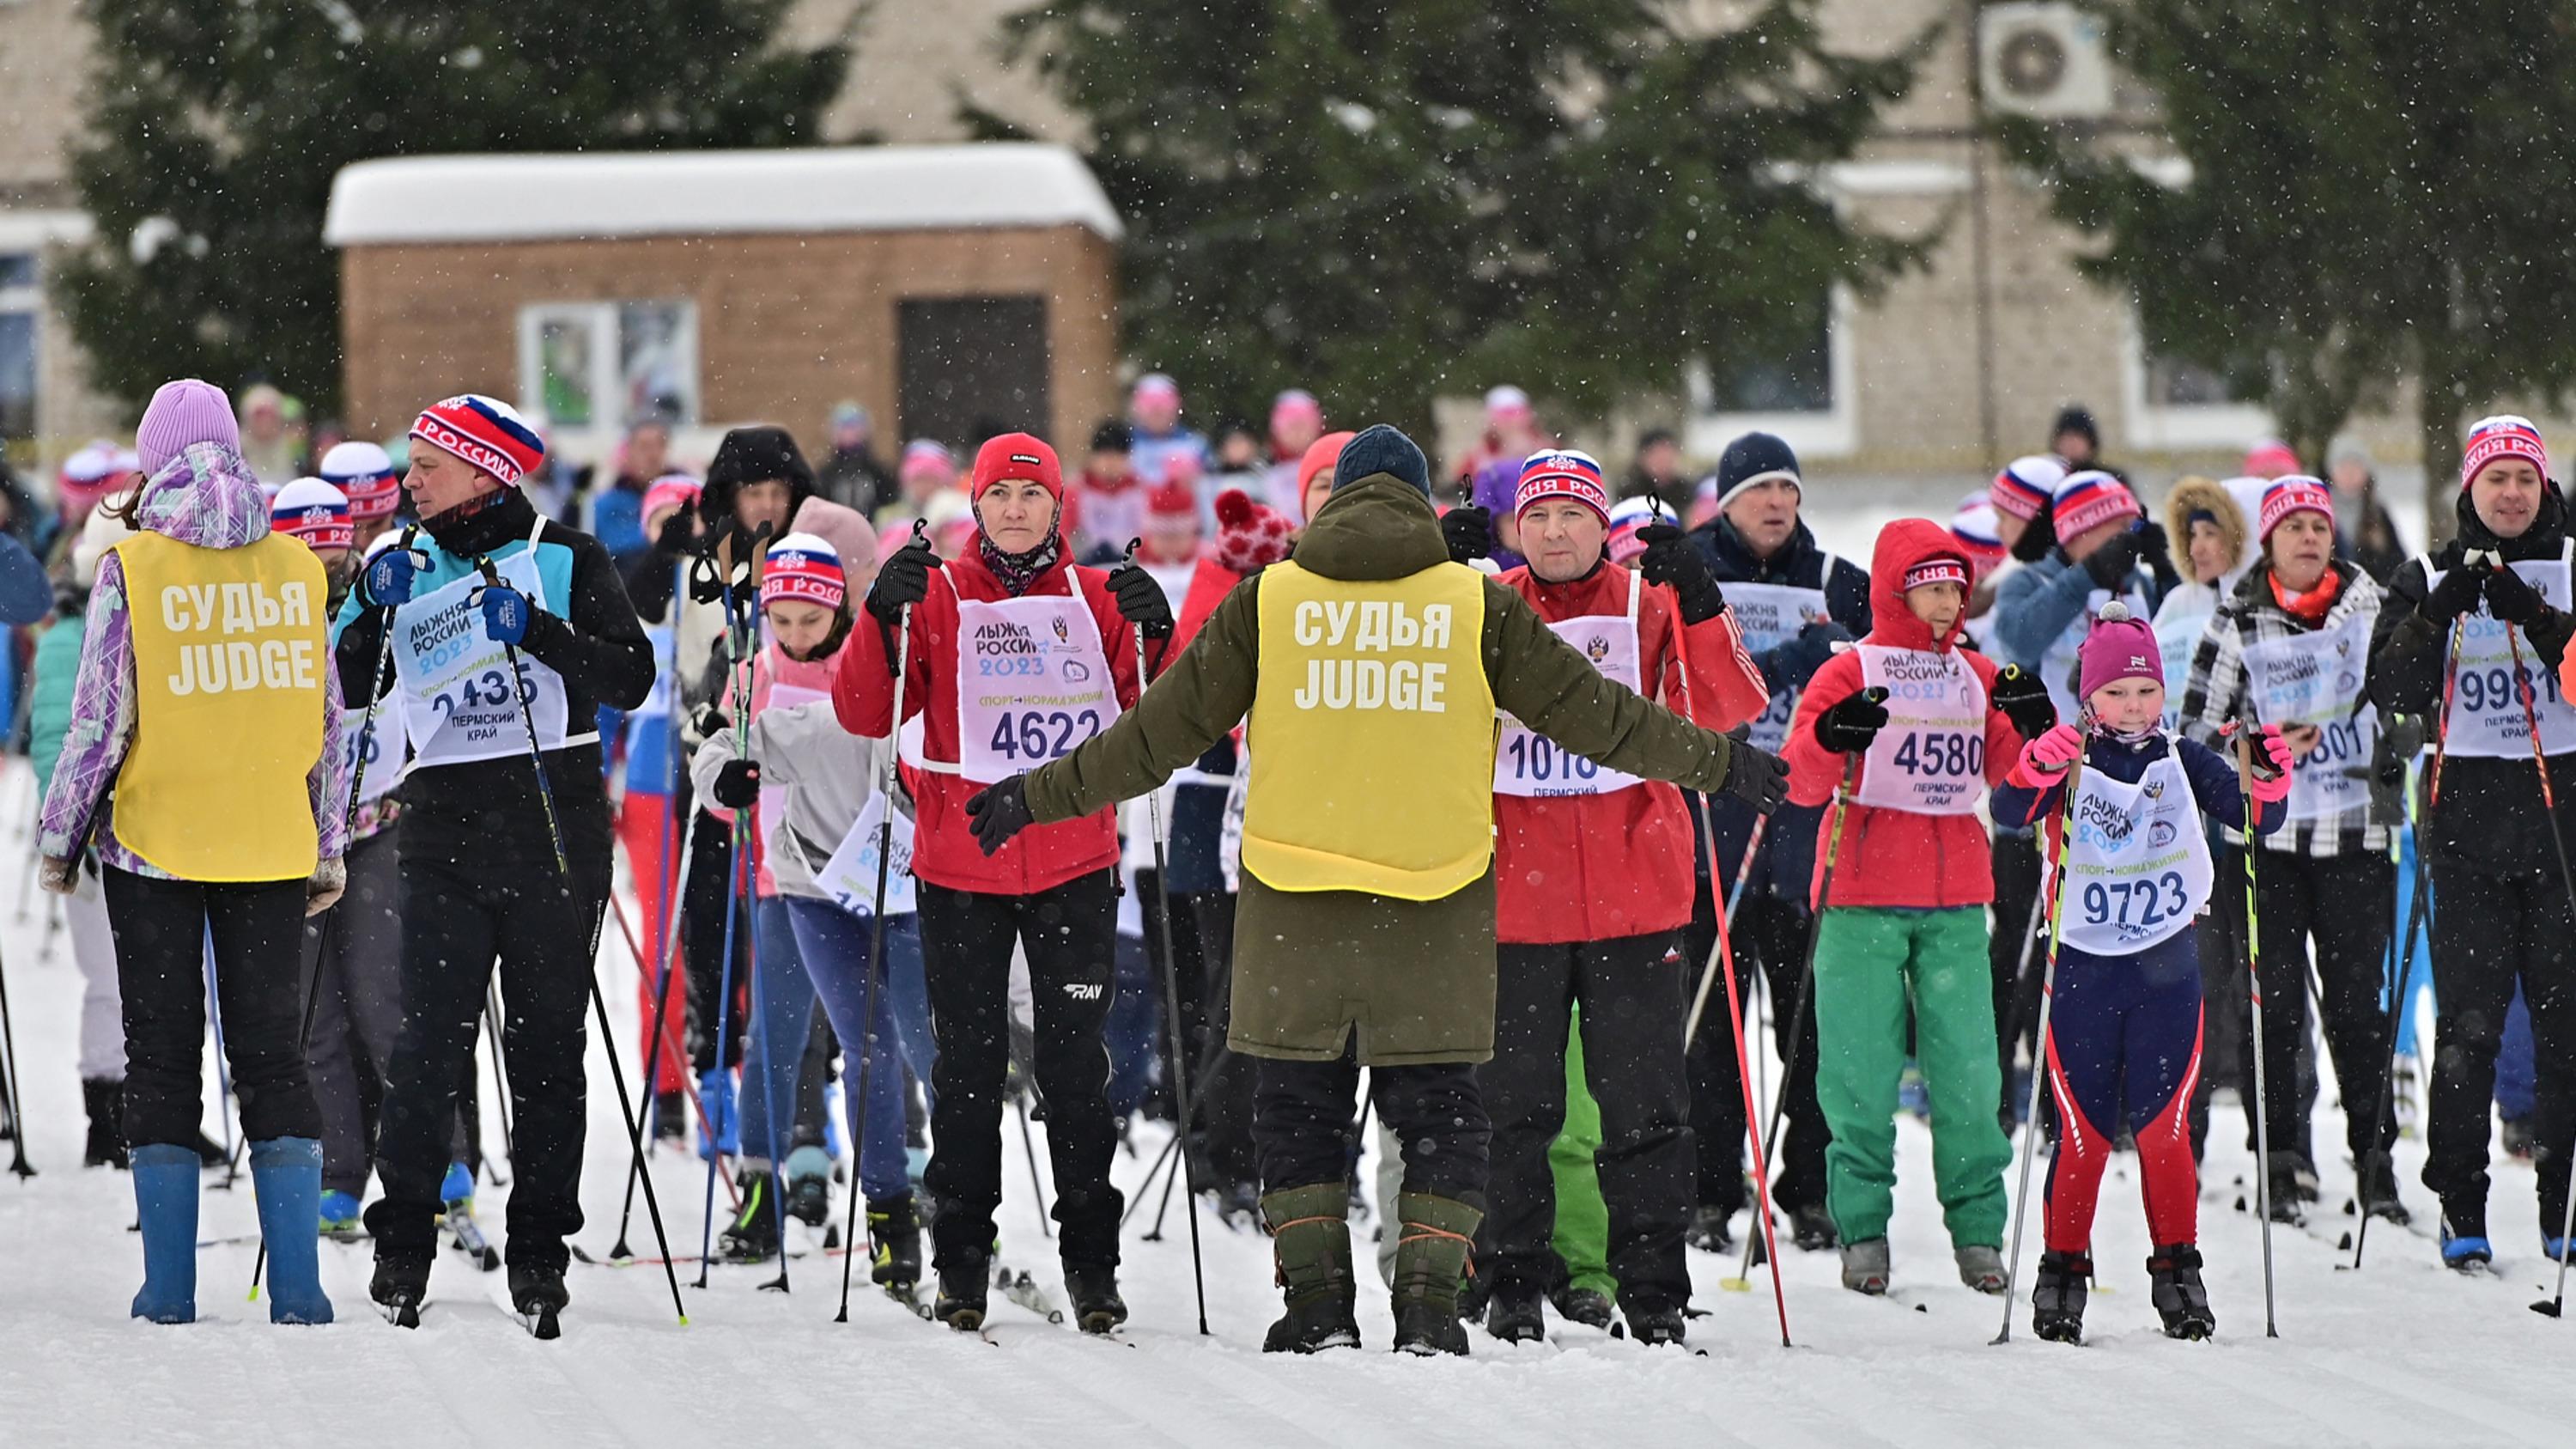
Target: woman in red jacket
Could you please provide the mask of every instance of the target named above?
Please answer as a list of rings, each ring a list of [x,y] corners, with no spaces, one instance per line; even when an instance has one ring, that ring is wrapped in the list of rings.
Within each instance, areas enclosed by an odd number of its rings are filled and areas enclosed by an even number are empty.
[[[1610,1226],[1608,1262],[1632,1334],[1647,1342],[1679,1340],[1690,1290],[1684,1248],[1695,1174],[1681,1033],[1690,973],[1675,944],[1692,911],[1695,836],[1676,787],[1632,778],[1573,755],[1506,717],[1498,741],[1495,784],[1498,974],[1495,1057],[1478,1071],[1493,1127],[1484,1271],[1492,1280],[1488,1328],[1502,1339],[1537,1339],[1553,1266],[1555,1191],[1547,1153],[1565,1123],[1569,1018],[1578,1002],[1588,1088],[1601,1107],[1602,1145],[1595,1156]],[[1576,451],[1534,453],[1520,472],[1515,509],[1526,564],[1499,576],[1610,678],[1679,710],[1703,726],[1722,731],[1762,713],[1769,693],[1740,639],[1716,581],[1676,527],[1649,531],[1637,574],[1606,561],[1609,498],[1597,461]]]
[[[979,790],[1060,756],[1104,729],[1138,698],[1137,630],[1155,656],[1172,633],[1173,617],[1158,584],[1133,564],[1109,573],[1069,564],[1061,525],[1064,495],[1057,454],[1037,437],[1015,432],[990,439],[978,452],[972,477],[977,543],[943,568],[919,538],[887,559],[836,669],[832,697],[843,728],[879,738],[895,729],[897,630],[911,605],[903,714],[921,719],[918,746],[906,732],[902,776],[917,808],[915,857],[922,944],[936,1040],[934,1151],[924,1182],[941,1206],[933,1227],[938,1317],[963,1330],[981,1326],[1001,1187],[1000,1109],[1007,1061],[1009,981],[1014,942],[1025,948],[1033,993],[1036,1079],[1046,1099],[1062,1264],[1077,1321],[1102,1332],[1127,1316],[1115,1285],[1122,1197],[1108,1179],[1117,1126],[1107,1102],[1103,1028],[1111,995],[1118,845],[1112,811],[1027,830],[990,857],[975,843],[965,804]]]

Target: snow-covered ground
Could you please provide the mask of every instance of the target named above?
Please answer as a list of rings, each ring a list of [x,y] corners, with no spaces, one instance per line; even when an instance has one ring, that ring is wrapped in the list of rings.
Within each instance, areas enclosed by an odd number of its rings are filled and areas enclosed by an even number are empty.
[[[2013,1343],[1991,1347],[2001,1306],[1958,1285],[1931,1191],[1927,1132],[1903,1117],[1894,1301],[1867,1301],[1838,1289],[1833,1256],[1790,1253],[1785,1286],[1797,1348],[1781,1348],[1766,1277],[1745,1294],[1720,1289],[1734,1262],[1695,1254],[1697,1354],[1654,1350],[1558,1325],[1548,1346],[1506,1348],[1477,1333],[1469,1361],[1391,1357],[1383,1294],[1362,1293],[1363,1351],[1300,1361],[1257,1352],[1276,1305],[1265,1239],[1204,1220],[1210,1337],[1196,1334],[1188,1235],[1176,1211],[1163,1242],[1141,1242],[1150,1204],[1126,1236],[1127,1347],[1087,1340],[995,1299],[994,1347],[918,1321],[860,1284],[847,1325],[833,1323],[840,1260],[812,1254],[793,1263],[793,1293],[761,1292],[774,1268],[716,1268],[678,1326],[658,1270],[575,1266],[563,1340],[534,1343],[502,1308],[502,1280],[444,1254],[424,1327],[408,1333],[382,1323],[366,1303],[367,1249],[325,1244],[324,1279],[342,1318],[329,1329],[277,1329],[245,1298],[257,1231],[248,1184],[204,1196],[197,1326],[161,1330],[125,1317],[141,1269],[127,1177],[79,1168],[81,1113],[73,1060],[80,980],[40,898],[25,898],[23,764],[0,787],[0,933],[38,1177],[0,1179],[0,1445],[541,1446],[810,1442],[986,1442],[1048,1446],[1738,1444],[1777,1446],[2054,1444],[2565,1445],[2576,1430],[2576,1327],[2525,1311],[2549,1286],[2528,1166],[2499,1164],[2492,1212],[2501,1276],[2465,1281],[2440,1269],[2426,1231],[2376,1230],[2365,1272],[2337,1272],[2350,1182],[2330,1083],[2316,1121],[2327,1184],[2314,1229],[2277,1232],[2280,1339],[2264,1338],[2258,1228],[2232,1205],[2249,1164],[2233,1107],[2222,1107],[2203,1196],[2203,1242],[2221,1337],[2204,1345],[2164,1340],[2149,1303],[2133,1164],[2116,1159],[2102,1205],[2087,1348],[2036,1343],[2018,1306]],[[627,1152],[600,1043],[593,1038],[585,1248],[602,1256],[612,1241]],[[1023,1155],[1013,1148],[1002,1255],[1059,1287]],[[654,1170],[676,1249],[697,1250],[705,1177],[695,1156],[663,1155]],[[598,966],[624,1044],[634,1041],[634,966],[612,933]],[[1827,543],[1863,557],[1877,521],[1936,507],[1862,507],[1823,521]],[[2429,1220],[2420,1141],[2398,1148],[2407,1201]],[[1161,1139],[1149,1129],[1117,1172],[1132,1191]],[[480,1215],[500,1234],[505,1193],[486,1190]],[[651,1241],[640,1202],[630,1240]]]

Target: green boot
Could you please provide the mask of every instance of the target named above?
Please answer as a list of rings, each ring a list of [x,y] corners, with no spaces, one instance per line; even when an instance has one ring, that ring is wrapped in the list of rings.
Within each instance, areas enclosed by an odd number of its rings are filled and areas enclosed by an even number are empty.
[[[1396,1209],[1401,1229],[1392,1280],[1396,1351],[1422,1355],[1469,1352],[1467,1334],[1458,1317],[1458,1300],[1474,1234],[1484,1213],[1458,1201],[1423,1193],[1400,1193]]]
[[[1267,1331],[1263,1351],[1309,1353],[1328,1348],[1357,1348],[1361,1342],[1354,1314],[1356,1286],[1347,1213],[1349,1195],[1346,1183],[1334,1182],[1288,1189],[1266,1195],[1259,1201],[1264,1221],[1273,1238],[1277,1280],[1284,1293],[1286,1315]]]

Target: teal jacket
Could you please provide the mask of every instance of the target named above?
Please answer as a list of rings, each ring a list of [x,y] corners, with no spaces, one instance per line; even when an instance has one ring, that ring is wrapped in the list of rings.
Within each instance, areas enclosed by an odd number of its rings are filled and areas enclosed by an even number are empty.
[[[66,611],[37,638],[30,672],[29,733],[28,747],[37,782],[37,796],[41,799],[51,780],[70,724],[85,628],[84,614]]]

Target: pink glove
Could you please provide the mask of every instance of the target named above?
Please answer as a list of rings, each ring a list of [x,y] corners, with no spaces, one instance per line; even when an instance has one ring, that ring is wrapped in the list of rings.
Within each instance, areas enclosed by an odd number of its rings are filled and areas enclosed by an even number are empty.
[[[2263,754],[2276,772],[2267,780],[2260,771],[2252,772],[2251,791],[2257,802],[2268,804],[2283,801],[2290,795],[2293,783],[2291,773],[2295,760],[2295,754],[2284,738],[2278,725],[2268,724],[2262,727],[2258,741]]]
[[[2025,775],[2034,778],[2054,776],[2063,772],[2080,756],[2083,746],[2082,735],[2074,725],[2060,722],[2027,744],[2020,760],[2020,768]]]

